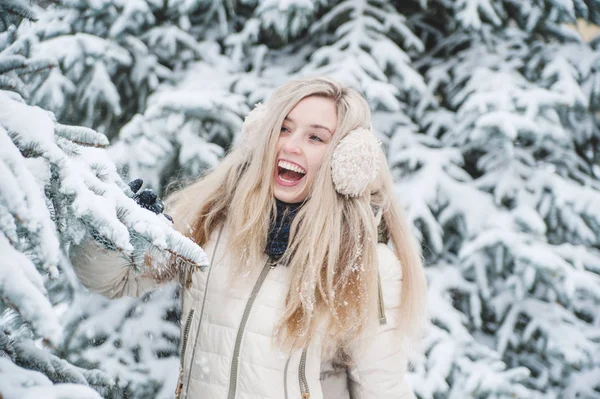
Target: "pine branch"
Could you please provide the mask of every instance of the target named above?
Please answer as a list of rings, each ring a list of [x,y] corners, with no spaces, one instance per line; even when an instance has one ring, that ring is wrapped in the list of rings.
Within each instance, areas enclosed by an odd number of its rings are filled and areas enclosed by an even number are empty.
[[[4,56],[15,55],[21,55],[27,57],[30,55],[33,44],[32,43],[32,38],[25,36],[17,37],[15,29],[14,37],[14,41],[6,48],[0,53],[0,55]],[[9,39],[9,43],[11,42]]]
[[[27,65],[27,59],[20,55],[11,55],[7,56],[0,57],[0,75],[13,70],[25,68]]]
[[[6,76],[4,75],[0,75],[0,90],[8,90],[13,91],[21,95],[25,99],[29,98],[29,92],[26,86],[19,78]]]
[[[18,71],[18,75],[32,74],[51,69],[57,67],[58,63],[53,59],[34,58],[36,59],[28,59],[26,67]]]
[[[55,383],[72,383],[85,385],[89,385],[88,378],[96,385],[101,385],[107,387],[113,386],[114,382],[112,378],[100,370],[89,371],[72,365],[66,361],[55,356],[45,350],[36,347],[29,341],[21,341],[13,345],[16,364],[31,370],[35,370],[41,372],[47,376]]]
[[[0,13],[5,13],[9,14],[25,19],[33,21],[37,21],[38,19],[36,14],[31,7],[29,7],[25,1],[13,0],[4,0],[2,4],[0,4]]]
[[[55,126],[55,134],[81,146],[101,148],[106,148],[110,144],[106,136],[89,128],[80,126],[70,126],[57,123]]]

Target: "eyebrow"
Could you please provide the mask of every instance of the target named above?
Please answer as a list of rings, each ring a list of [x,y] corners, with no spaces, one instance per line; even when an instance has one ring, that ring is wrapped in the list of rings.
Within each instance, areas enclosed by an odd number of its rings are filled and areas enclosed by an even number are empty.
[[[333,135],[333,132],[328,128],[322,125],[316,124],[311,124],[310,127],[320,129],[326,130],[328,132],[332,135]],[[293,123],[295,123],[293,119],[287,116],[286,116],[284,120]]]

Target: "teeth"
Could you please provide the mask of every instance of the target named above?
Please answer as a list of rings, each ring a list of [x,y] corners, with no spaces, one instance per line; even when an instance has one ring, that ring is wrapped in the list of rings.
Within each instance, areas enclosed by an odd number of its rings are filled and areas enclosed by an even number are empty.
[[[280,160],[278,164],[279,167],[292,171],[299,173],[306,174],[306,171],[302,168],[292,163],[282,160]]]

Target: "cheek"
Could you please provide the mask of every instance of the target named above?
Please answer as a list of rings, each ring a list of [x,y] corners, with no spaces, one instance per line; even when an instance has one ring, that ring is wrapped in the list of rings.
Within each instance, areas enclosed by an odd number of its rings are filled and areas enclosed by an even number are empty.
[[[279,153],[280,150],[283,145],[283,141],[280,136],[277,140],[275,148],[276,149],[276,153]]]
[[[317,171],[321,166],[325,158],[325,154],[328,148],[324,148],[324,149],[318,152],[313,153],[308,161],[309,161],[310,168],[313,173],[316,173]]]

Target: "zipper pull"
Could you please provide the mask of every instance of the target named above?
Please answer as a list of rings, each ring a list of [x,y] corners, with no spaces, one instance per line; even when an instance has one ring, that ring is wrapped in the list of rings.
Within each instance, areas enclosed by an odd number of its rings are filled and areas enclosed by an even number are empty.
[[[302,399],[310,399],[310,393],[306,392],[304,393],[302,393]]]
[[[379,319],[380,325],[384,325],[387,324],[387,320],[385,312],[385,303],[384,303],[382,287],[380,272],[378,270],[378,307]]]
[[[180,399],[182,391],[183,387],[183,383],[182,379],[183,375],[183,370],[180,369],[180,375],[179,375],[177,387],[175,393],[175,397]]]
[[[270,264],[270,269],[272,270],[277,266],[278,262],[279,261],[272,259],[274,258],[270,258],[269,260]]]

